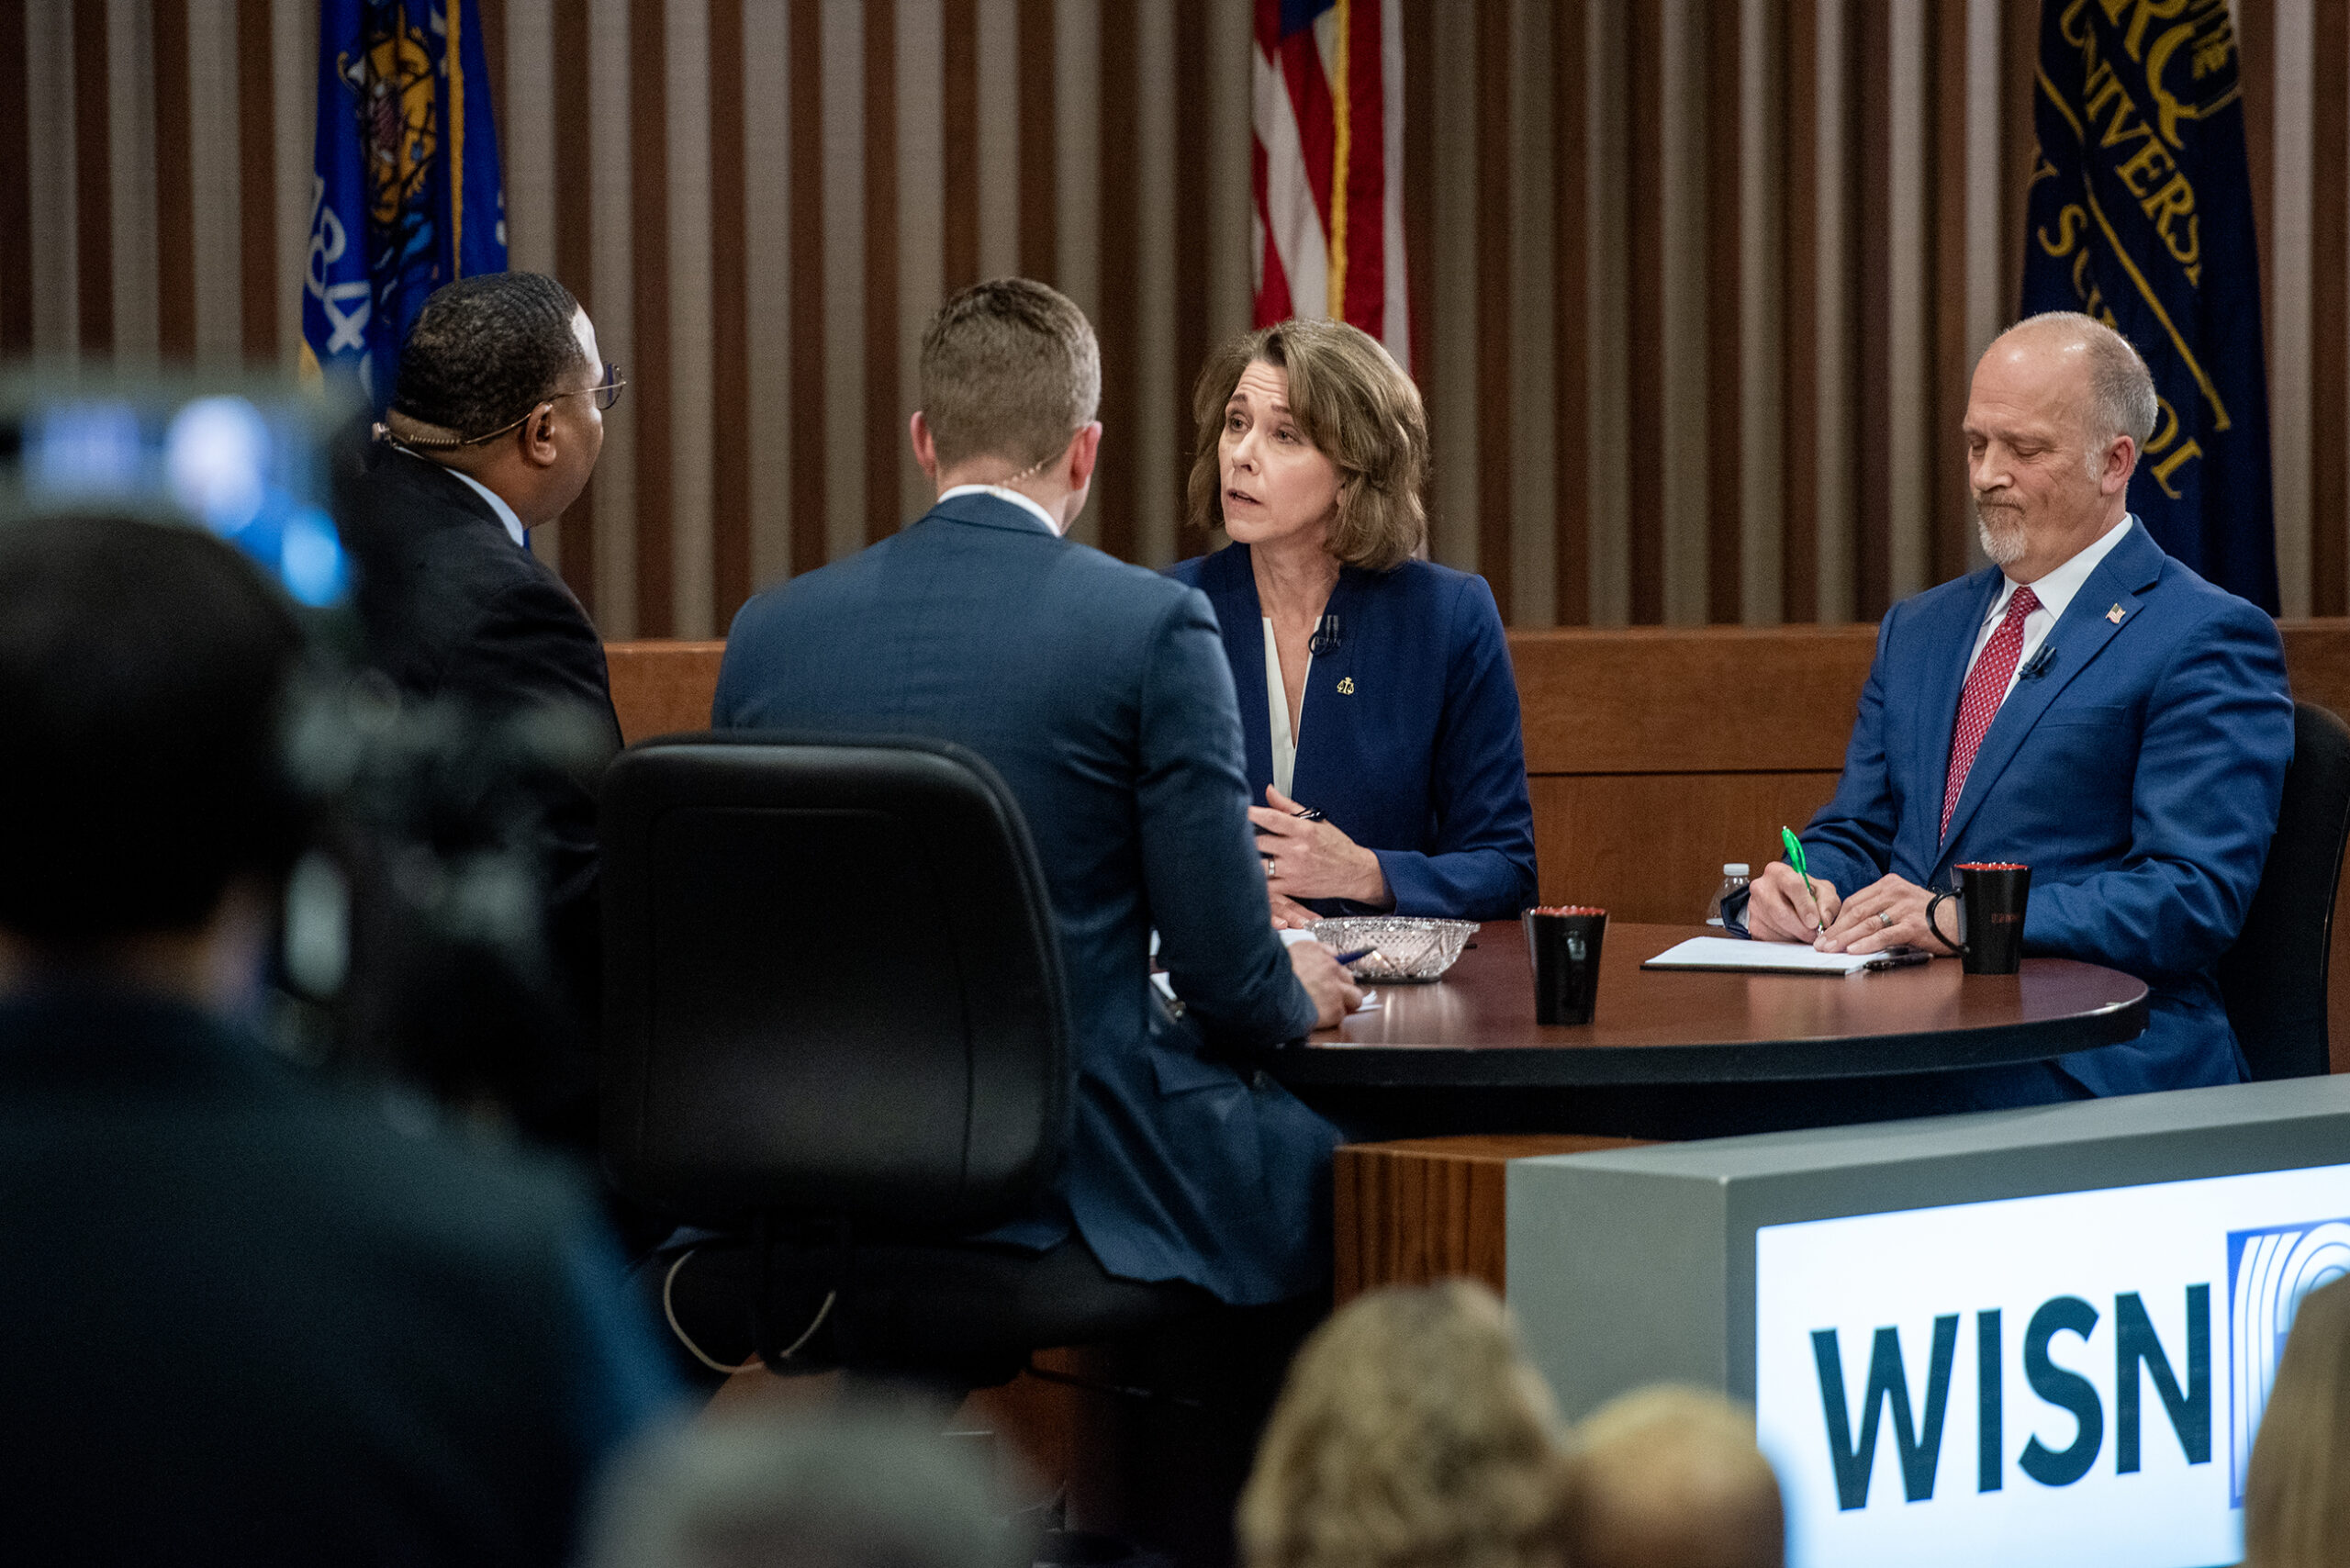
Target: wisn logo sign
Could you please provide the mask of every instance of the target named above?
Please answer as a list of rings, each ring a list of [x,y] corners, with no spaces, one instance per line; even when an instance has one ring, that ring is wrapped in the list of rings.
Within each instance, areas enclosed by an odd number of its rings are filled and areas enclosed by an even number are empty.
[[[2350,1218],[2315,1224],[2233,1231],[2228,1237],[2231,1479],[2232,1506],[2242,1506],[2252,1445],[2299,1303],[2308,1292],[2350,1272]]]
[[[1897,1327],[1874,1330],[1857,1437],[1852,1428],[1838,1330],[1816,1329],[1811,1338],[1840,1511],[1867,1506],[1881,1417],[1889,1411],[1907,1502],[1930,1500],[1936,1484],[1961,1314],[1943,1314],[1934,1319],[1922,1410],[1913,1421],[1908,1372]],[[2113,1299],[2114,1467],[2119,1474],[2143,1469],[2142,1386],[2151,1379],[2187,1463],[2209,1463],[2211,1447],[2210,1286],[2200,1282],[2187,1289],[2183,1379],[2177,1374],[2139,1294],[2123,1292]],[[2075,1423],[2071,1442],[2056,1449],[2031,1436],[2017,1459],[2021,1472],[2046,1487],[2066,1487],[2081,1480],[2098,1460],[2105,1437],[2105,1399],[2097,1380],[2060,1366],[2052,1352],[2060,1335],[2088,1344],[2099,1325],[2099,1310],[2076,1295],[2046,1300],[2031,1315],[2021,1343],[2022,1371],[2033,1394],[2049,1407],[2069,1413]],[[1975,1312],[1976,1490],[1998,1492],[2005,1486],[2006,1360],[2001,1308]]]
[[[2242,1473],[2295,1306],[2308,1289],[2350,1271],[2350,1219],[2313,1221],[2300,1216],[2350,1214],[2350,1165],[2064,1194],[1762,1227],[1756,1242],[1756,1397],[1759,1428],[1787,1495],[1796,1568],[1877,1568],[1880,1564],[2199,1568],[2240,1560]]]

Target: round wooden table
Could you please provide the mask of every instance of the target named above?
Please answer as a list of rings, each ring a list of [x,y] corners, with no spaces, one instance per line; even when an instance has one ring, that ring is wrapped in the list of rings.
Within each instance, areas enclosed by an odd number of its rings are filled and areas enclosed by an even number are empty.
[[[1264,1064],[1281,1082],[1299,1088],[1482,1090],[1760,1083],[1911,1075],[2042,1059],[2132,1039],[2146,1027],[2148,987],[2140,980],[2094,964],[2029,957],[2017,976],[1966,976],[1957,959],[1848,977],[1641,970],[1641,962],[1708,928],[1610,923],[1593,1024],[1546,1027],[1534,1023],[1531,965],[1519,923],[1489,922],[1445,978],[1429,985],[1378,985],[1382,1005],[1275,1054]]]

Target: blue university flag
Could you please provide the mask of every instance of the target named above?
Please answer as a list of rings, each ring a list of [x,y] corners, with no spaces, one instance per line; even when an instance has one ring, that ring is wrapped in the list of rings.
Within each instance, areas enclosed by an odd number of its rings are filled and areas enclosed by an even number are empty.
[[[434,290],[456,277],[507,269],[501,179],[485,53],[474,0],[320,0],[320,56],[313,196],[303,312],[303,371],[330,381],[349,377],[378,411],[393,391],[399,345],[423,302]]]
[[[2148,363],[2161,400],[2157,423],[2131,485],[2130,504],[2165,550],[2208,578],[2273,612],[2278,608],[2266,378],[2239,63],[2227,0],[2150,6],[2117,0],[2043,0],[2035,119],[2038,144],[2029,196],[2022,312],[2080,309],[2121,331]]]

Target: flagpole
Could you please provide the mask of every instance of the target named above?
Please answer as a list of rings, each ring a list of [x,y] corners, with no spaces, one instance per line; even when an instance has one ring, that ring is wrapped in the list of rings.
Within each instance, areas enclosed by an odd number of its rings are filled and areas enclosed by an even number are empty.
[[[1351,0],[1337,0],[1335,10],[1337,45],[1333,78],[1330,88],[1334,129],[1331,197],[1328,231],[1326,313],[1331,319],[1346,321],[1345,293],[1348,251],[1348,174],[1351,156],[1349,41]]]

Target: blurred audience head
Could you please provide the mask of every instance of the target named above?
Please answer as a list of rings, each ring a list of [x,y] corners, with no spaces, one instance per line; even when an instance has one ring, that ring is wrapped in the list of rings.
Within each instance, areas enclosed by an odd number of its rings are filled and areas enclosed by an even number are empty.
[[[1351,324],[1299,317],[1235,338],[1209,357],[1194,387],[1195,447],[1187,490],[1187,520],[1203,531],[1225,526],[1227,408],[1251,366],[1268,366],[1296,430],[1334,469],[1336,506],[1324,545],[1340,563],[1376,572],[1392,570],[1427,543],[1427,524],[1421,495],[1429,468],[1429,441],[1424,407],[1417,386],[1378,341]]]
[[[503,272],[466,277],[436,289],[420,308],[403,344],[386,426],[396,439],[421,455],[470,475],[504,498],[527,528],[560,516],[588,484],[604,440],[602,410],[618,394],[602,388],[606,374],[591,320],[565,286],[552,277],[527,272]]]
[[[930,1424],[878,1412],[793,1417],[767,1414],[712,1418],[659,1430],[614,1465],[592,1523],[584,1568],[1019,1568],[1030,1560],[1033,1543],[1004,1522],[1009,1509],[988,1477],[982,1458]]]
[[[1634,1391],[1601,1407],[1577,1428],[1563,1509],[1566,1558],[1575,1568],[1779,1568],[1785,1558],[1785,1529],[1781,1496],[1774,1472],[1756,1446],[1752,1413],[1708,1390],[1666,1385]]]
[[[2350,1279],[2337,1279],[2301,1299],[2258,1429],[2244,1486],[2244,1568],[2308,1568],[2340,1563],[2350,1542]]]
[[[1556,1562],[1555,1516],[1561,1465],[1553,1401],[1541,1377],[1523,1360],[1502,1303],[1483,1285],[1457,1280],[1425,1288],[1380,1290],[1356,1300],[1323,1326],[1300,1351],[1271,1417],[1238,1511],[1239,1534],[1248,1568],[1507,1568]]]
[[[194,934],[214,920],[233,885],[264,887],[283,874],[299,846],[297,816],[281,778],[279,728],[285,685],[301,641],[293,616],[252,566],[225,542],[193,528],[95,515],[44,518],[0,525],[0,732],[14,756],[0,772],[0,821],[8,838],[0,884],[0,924],[25,959],[42,966],[107,962],[126,941],[159,934]]]
[[[1099,346],[1091,324],[1074,303],[1046,285],[1016,276],[982,282],[957,292],[934,313],[923,336],[919,364],[920,410],[912,420],[916,460],[940,489],[966,484],[1003,486],[1022,492],[1054,515],[1064,532],[1084,506],[1102,431],[1097,421],[1102,383]]]

